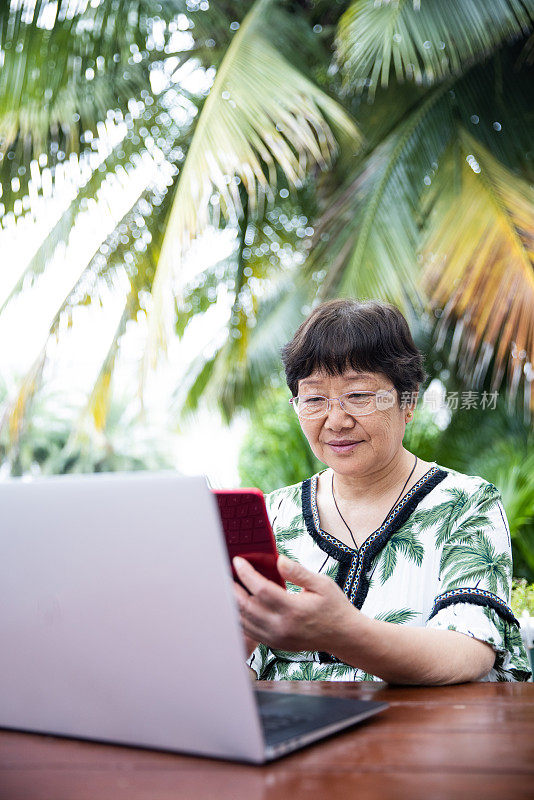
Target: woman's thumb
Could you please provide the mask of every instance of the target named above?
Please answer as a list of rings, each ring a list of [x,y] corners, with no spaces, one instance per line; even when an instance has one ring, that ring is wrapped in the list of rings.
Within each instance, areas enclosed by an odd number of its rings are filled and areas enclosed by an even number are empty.
[[[277,568],[284,579],[301,587],[313,591],[317,591],[321,576],[308,570],[296,561],[290,559],[283,555],[279,555],[277,563]]]

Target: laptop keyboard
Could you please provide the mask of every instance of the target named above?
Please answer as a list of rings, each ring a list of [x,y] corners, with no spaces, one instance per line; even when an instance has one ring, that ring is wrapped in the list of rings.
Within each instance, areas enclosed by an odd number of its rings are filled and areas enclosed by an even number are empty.
[[[254,498],[244,503],[242,499],[238,505],[237,497],[217,495],[217,499],[220,513],[227,536],[228,543],[233,545],[258,543],[268,541],[262,514],[262,504]]]
[[[299,715],[281,714],[276,714],[270,713],[268,714],[262,713],[261,717],[264,731],[266,733],[272,733],[284,730],[288,730],[293,726],[303,724],[309,721],[309,717]]]
[[[309,740],[319,738],[330,732],[346,727],[378,711],[386,708],[386,704],[352,699],[263,690],[255,689],[255,693],[267,747],[295,749],[293,745],[304,737]]]

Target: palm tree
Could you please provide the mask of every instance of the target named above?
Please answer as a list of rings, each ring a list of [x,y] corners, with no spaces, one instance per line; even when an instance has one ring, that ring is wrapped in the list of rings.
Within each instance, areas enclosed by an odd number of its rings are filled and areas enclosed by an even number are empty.
[[[508,368],[511,386],[526,358],[531,361],[532,341],[524,315],[532,311],[532,267],[523,225],[525,202],[532,207],[532,193],[527,183],[532,173],[527,154],[530,69],[521,70],[522,44],[511,46],[507,42],[532,22],[522,16],[531,4],[503,3],[449,3],[446,15],[438,2],[381,4],[374,14],[369,3],[353,3],[340,25],[340,47],[347,60],[347,79],[353,84],[366,80],[377,104],[381,91],[392,100],[393,72],[397,81],[412,79],[421,86],[404,105],[387,134],[363,160],[366,171],[358,170],[352,184],[354,189],[365,180],[371,183],[368,202],[359,206],[352,218],[362,232],[346,259],[338,260],[340,280],[357,292],[379,254],[373,250],[374,221],[390,222],[378,246],[409,271],[418,253],[422,261],[422,276],[440,320],[437,330],[439,344],[450,327],[454,329],[453,359],[459,355],[463,375],[482,380],[491,365],[496,384]],[[345,207],[354,213],[354,192],[346,191],[329,210],[339,226],[346,222]],[[513,82],[517,88],[507,105],[502,87]],[[520,114],[514,136],[500,135]],[[522,299],[515,303],[508,280],[521,291]],[[384,44],[378,37],[380,24],[389,31]],[[511,355],[525,350],[522,362]],[[419,211],[420,225],[414,225],[414,212]],[[513,348],[521,339],[519,351]]]
[[[312,244],[306,263],[289,281],[283,273],[270,288],[267,298],[245,318],[234,316],[236,341],[231,338],[209,361],[199,365],[199,381],[192,390],[193,404],[207,388],[229,416],[236,407],[252,403],[256,392],[276,370],[279,348],[314,300],[342,294],[388,299],[402,306],[420,338],[452,366],[458,361],[457,378],[471,388],[499,388],[505,378],[511,399],[522,385],[526,410],[534,404],[532,385],[534,296],[531,248],[533,195],[531,187],[532,79],[528,33],[532,28],[534,3],[474,1],[448,3],[446,15],[439,0],[386,2],[354,0],[334,25],[333,56],[327,87],[348,104],[365,138],[360,153],[342,151],[334,170],[316,180],[318,200]],[[251,287],[242,286],[244,297]]]
[[[144,377],[168,338],[172,320],[173,282],[190,242],[209,224],[234,226],[238,239],[233,257],[181,288],[175,319],[179,331],[216,300],[216,284],[225,283],[234,298],[227,340],[193,369],[185,405],[193,408],[201,397],[211,397],[230,417],[237,407],[250,407],[276,371],[279,346],[316,300],[340,294],[378,297],[399,303],[434,351],[441,350],[471,387],[506,383],[511,398],[522,388],[527,409],[534,404],[532,387],[534,283],[530,242],[532,237],[532,40],[534,4],[529,0],[450,0],[445,10],[440,0],[309,2],[297,0],[237,0],[205,4],[194,1],[108,0],[74,9],[64,0],[56,7],[41,0],[2,7],[1,26],[0,129],[4,215],[20,215],[43,195],[38,183],[61,179],[63,163],[79,152],[78,191],[14,292],[42,271],[55,242],[64,239],[92,193],[144,151],[152,158],[154,179],[132,199],[132,205],[105,235],[51,323],[53,335],[78,304],[97,297],[100,285],[120,274],[128,278],[123,314],[89,405],[99,425],[103,423],[119,341],[140,310],[148,313],[148,336],[141,372]],[[44,346],[7,416],[13,436],[20,430],[26,404],[39,384],[46,351]],[[195,95],[185,86],[184,73],[193,67],[203,71],[211,85]],[[51,71],[36,70],[46,55],[53,54]],[[122,140],[114,143],[114,128],[126,131]]]
[[[445,494],[450,496],[449,500],[444,501],[428,511],[416,511],[411,518],[411,524],[416,525],[421,532],[427,530],[435,525],[439,525],[435,538],[435,545],[439,548],[446,544],[466,542],[470,540],[486,527],[491,526],[491,521],[486,513],[499,502],[491,488],[489,494],[484,500],[484,511],[480,510],[481,497],[477,494],[468,495],[465,490],[452,488],[445,490]],[[478,508],[476,513],[472,513],[472,507],[476,504]],[[463,521],[458,521],[467,514],[467,518]],[[443,520],[447,520],[447,525],[442,526]]]
[[[42,1],[2,6],[0,24],[3,65],[0,87],[0,153],[2,157],[3,212],[7,222],[40,203],[52,180],[64,180],[64,162],[71,163],[79,189],[7,300],[35,279],[104,181],[135,166],[148,150],[153,163],[153,180],[134,196],[126,212],[96,243],[95,251],[51,322],[49,336],[56,335],[76,305],[93,301],[101,285],[125,273],[131,286],[124,299],[124,311],[89,403],[97,425],[102,425],[119,341],[129,321],[135,320],[139,311],[148,310],[148,338],[142,366],[143,376],[166,343],[174,277],[190,241],[215,217],[233,225],[248,215],[262,216],[279,180],[295,189],[312,169],[328,169],[337,150],[334,132],[358,145],[358,128],[341,105],[306,75],[305,63],[317,47],[315,35],[294,23],[288,12],[270,0],[213,4],[208,15],[202,3],[172,0],[162,6],[153,0],[110,1],[74,8],[65,0],[53,8]],[[46,342],[6,416],[13,437],[19,432],[27,403],[39,384],[46,353]],[[204,71],[214,81],[211,90],[194,96],[179,81],[187,67]],[[36,67],[50,53],[58,55],[47,72]],[[125,131],[117,143],[109,131],[114,124]],[[94,159],[90,144],[105,155]]]

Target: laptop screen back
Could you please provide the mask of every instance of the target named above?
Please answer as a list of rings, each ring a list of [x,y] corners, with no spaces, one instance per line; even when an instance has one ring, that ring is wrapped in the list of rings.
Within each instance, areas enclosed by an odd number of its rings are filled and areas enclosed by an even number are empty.
[[[181,478],[172,473],[136,473],[13,480],[0,484],[2,523],[0,530],[0,726],[219,756],[263,760],[263,740],[247,669],[228,562],[214,500],[203,478]]]

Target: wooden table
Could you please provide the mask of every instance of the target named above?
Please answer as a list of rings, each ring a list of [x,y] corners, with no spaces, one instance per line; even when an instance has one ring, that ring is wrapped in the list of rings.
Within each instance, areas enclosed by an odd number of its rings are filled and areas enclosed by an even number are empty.
[[[258,767],[158,752],[4,731],[0,731],[0,800],[208,800],[345,800],[350,799],[443,800],[520,800],[534,797],[534,683],[483,683],[431,688],[389,687],[382,683],[343,683],[294,682],[262,684],[261,688],[387,701],[391,708],[356,728],[266,766]]]

